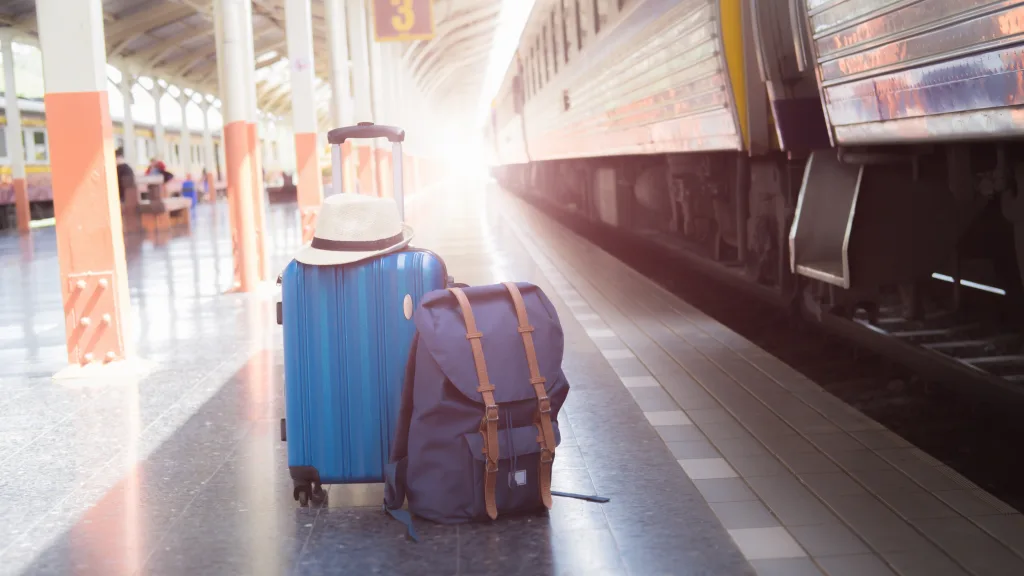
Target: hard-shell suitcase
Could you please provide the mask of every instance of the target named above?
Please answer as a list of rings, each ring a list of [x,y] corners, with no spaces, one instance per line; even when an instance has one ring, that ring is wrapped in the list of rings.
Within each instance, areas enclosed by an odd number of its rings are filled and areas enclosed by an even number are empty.
[[[449,284],[444,261],[430,251],[408,248],[375,258],[341,266],[315,266],[292,261],[280,276],[282,295],[278,319],[284,331],[285,389],[286,417],[281,424],[281,439],[287,442],[289,470],[293,479],[293,495],[302,505],[323,495],[321,484],[382,482],[400,405],[405,368],[415,329],[410,317],[424,294]],[[394,194],[402,212],[401,143],[405,132],[393,127],[362,124],[330,131],[328,139],[332,146],[335,190],[340,190],[341,144],[348,138],[386,137],[394,143],[396,162]]]

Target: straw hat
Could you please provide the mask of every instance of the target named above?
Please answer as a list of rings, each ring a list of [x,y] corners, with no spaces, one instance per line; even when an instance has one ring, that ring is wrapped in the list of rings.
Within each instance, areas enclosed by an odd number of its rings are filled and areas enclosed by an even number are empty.
[[[301,263],[313,265],[340,265],[359,261],[398,250],[408,245],[413,236],[413,229],[402,223],[395,200],[344,193],[327,197],[321,206],[313,239],[301,248],[294,258]]]

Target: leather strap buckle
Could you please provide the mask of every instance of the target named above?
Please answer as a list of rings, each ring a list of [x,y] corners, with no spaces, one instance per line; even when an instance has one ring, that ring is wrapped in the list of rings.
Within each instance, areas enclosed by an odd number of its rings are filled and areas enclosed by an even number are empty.
[[[539,399],[538,402],[538,409],[540,413],[545,414],[549,414],[551,411],[551,406],[550,399],[546,396]]]
[[[483,334],[480,332],[472,332],[466,334],[466,339],[469,340],[478,339],[482,338]]]
[[[487,459],[485,462],[485,469],[487,473],[493,474],[497,473],[499,469],[499,465],[497,460],[493,460]]]
[[[546,447],[541,449],[540,457],[540,461],[545,464],[553,462],[554,455],[553,451]]]
[[[487,405],[485,409],[485,420],[489,422],[497,422],[499,418],[498,413],[498,405]]]
[[[518,332],[521,334],[526,333],[530,333],[534,332],[534,327],[531,325],[525,325],[527,326],[522,326],[518,328]]]

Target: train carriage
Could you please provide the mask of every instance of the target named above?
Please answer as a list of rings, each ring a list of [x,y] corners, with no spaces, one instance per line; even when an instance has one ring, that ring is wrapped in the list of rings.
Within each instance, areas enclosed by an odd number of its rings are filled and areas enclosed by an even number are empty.
[[[1024,60],[1021,56],[1024,2],[978,0],[537,0],[495,101],[490,134],[497,159],[496,175],[506,187],[543,198],[604,224],[673,242],[773,290],[848,315],[861,308],[873,319],[879,307],[895,298],[907,317],[923,315],[923,294],[933,289],[932,278],[968,279],[1006,294],[1011,309],[1019,307],[1024,246],[1024,196],[1017,193],[1021,151],[1015,141],[1024,127]]]

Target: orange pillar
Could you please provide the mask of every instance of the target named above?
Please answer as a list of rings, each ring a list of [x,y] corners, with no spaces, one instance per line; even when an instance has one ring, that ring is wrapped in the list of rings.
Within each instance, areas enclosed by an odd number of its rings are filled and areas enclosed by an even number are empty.
[[[19,232],[26,233],[30,230],[31,218],[30,201],[28,195],[26,178],[12,178],[12,183],[15,199],[17,228]]]
[[[376,195],[375,180],[375,171],[373,167],[373,148],[364,145],[362,146],[355,146],[357,162],[358,162],[358,180],[361,194],[371,196]]]
[[[406,183],[407,195],[412,195],[418,192],[419,186],[416,177],[414,159],[411,155],[405,155],[403,162],[403,169],[404,173],[403,177]]]
[[[353,156],[354,152],[351,140],[346,140],[341,146],[343,165],[343,185],[346,193],[354,193],[356,180],[356,160]]]
[[[236,285],[234,289],[245,292],[253,289],[258,281],[258,263],[253,206],[252,179],[246,122],[239,120],[225,125],[223,129],[225,147],[229,213],[229,219],[231,223]]]
[[[296,183],[299,209],[302,224],[303,242],[309,242],[312,238],[315,231],[316,219],[322,199],[322,181],[317,150],[317,133],[302,133],[295,135],[298,179]]]
[[[119,360],[131,355],[127,316],[130,308],[121,215],[115,168],[113,134],[108,102],[102,0],[80,0],[70,3],[59,0],[37,0],[36,7],[46,92],[44,102],[47,122],[61,287],[65,312],[68,361],[73,365]]]
[[[216,181],[214,172],[209,167],[206,176],[206,181],[207,193],[208,197],[207,200],[215,203],[217,199],[216,192]]]
[[[223,119],[222,142],[225,154],[227,190],[233,249],[235,280],[232,290],[245,292],[255,289],[259,278],[256,240],[252,166],[247,118],[249,109],[248,96],[245,83],[245,67],[247,60],[245,45],[245,24],[246,16],[244,3],[223,1],[215,3],[215,33],[217,37],[218,58],[222,61],[221,95]]]
[[[266,260],[266,237],[265,232],[266,214],[262,161],[262,149],[259,138],[257,125],[254,121],[247,124],[247,135],[248,149],[251,161],[253,189],[254,222],[256,242],[256,258],[259,278],[264,281],[269,279],[269,266]]]
[[[380,197],[394,197],[393,183],[393,178],[391,164],[391,150],[386,148],[376,148],[375,151],[376,161],[377,189]]]

